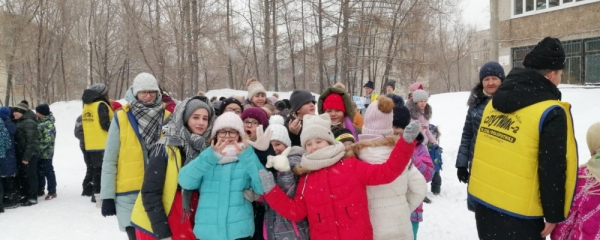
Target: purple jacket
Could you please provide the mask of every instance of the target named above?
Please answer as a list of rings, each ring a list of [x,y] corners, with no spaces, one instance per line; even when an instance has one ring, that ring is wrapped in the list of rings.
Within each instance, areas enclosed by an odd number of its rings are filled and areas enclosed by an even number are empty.
[[[414,152],[412,158],[412,162],[415,167],[422,173],[425,178],[426,182],[430,182],[432,179],[435,172],[435,167],[430,156],[426,146],[420,144],[415,147]],[[422,222],[423,205],[422,202],[412,214],[411,212],[411,222]]]
[[[600,239],[600,208],[600,185],[597,185],[583,192],[584,187],[597,183],[596,178],[587,178],[581,177],[586,175],[586,166],[582,166],[579,170],[576,190],[573,203],[571,207],[570,212],[566,220],[558,224],[553,231],[551,235],[552,240],[590,239]],[[590,192],[599,192],[595,194],[590,194]]]

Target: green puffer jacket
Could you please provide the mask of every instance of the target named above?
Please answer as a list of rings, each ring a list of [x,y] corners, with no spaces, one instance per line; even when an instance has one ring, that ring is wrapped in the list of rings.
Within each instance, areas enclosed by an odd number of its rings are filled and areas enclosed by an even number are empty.
[[[55,119],[51,112],[50,115],[39,119],[38,127],[39,151],[39,159],[53,159],[55,140],[56,136]]]
[[[21,118],[17,120],[17,134],[15,135],[16,147],[16,153],[19,161],[25,160],[28,161],[34,156],[38,156],[38,124],[36,115],[29,109]]]

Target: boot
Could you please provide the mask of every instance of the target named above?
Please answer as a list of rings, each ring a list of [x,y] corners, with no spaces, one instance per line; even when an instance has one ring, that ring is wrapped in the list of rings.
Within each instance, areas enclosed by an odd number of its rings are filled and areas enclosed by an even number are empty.
[[[45,200],[51,200],[57,197],[57,194],[55,193],[49,193],[45,198]]]
[[[19,207],[19,203],[18,198],[19,198],[18,194],[12,194],[8,196],[8,197],[4,203],[4,208],[7,209],[13,209]]]
[[[93,195],[93,188],[91,184],[89,184],[85,186],[84,185],[83,190],[81,196],[87,196],[92,197]]]
[[[45,191],[44,190],[40,190],[39,192],[38,190],[38,196],[44,196],[45,195]]]
[[[430,204],[433,202],[427,197],[425,197],[423,201],[425,203]]]
[[[91,201],[92,203],[96,203],[97,202],[95,197],[93,194],[91,197]]]
[[[4,213],[4,211],[5,213],[4,208],[0,208],[0,213]]]
[[[96,208],[102,208],[102,202],[100,198],[100,194],[94,194],[94,195],[96,202]]]
[[[21,202],[21,206],[32,206],[37,204],[37,200],[33,199],[30,199],[26,201],[22,203]]]

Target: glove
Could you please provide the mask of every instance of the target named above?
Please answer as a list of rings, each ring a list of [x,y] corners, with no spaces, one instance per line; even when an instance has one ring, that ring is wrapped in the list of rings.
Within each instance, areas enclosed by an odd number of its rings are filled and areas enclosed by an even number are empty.
[[[106,217],[108,216],[112,216],[116,215],[116,207],[114,199],[103,199],[102,206],[101,210],[102,216]]]
[[[420,132],[421,126],[421,124],[417,121],[413,121],[409,123],[404,130],[403,135],[403,139],[408,143],[412,143],[416,138]]]
[[[467,168],[468,167],[458,167],[457,170],[457,175],[460,183],[461,182],[468,183],[470,176],[470,174]]]
[[[261,181],[263,188],[263,190],[265,194],[269,192],[274,188],[275,184],[273,174],[263,169],[259,170],[259,177]]]
[[[272,133],[271,129],[268,129],[267,132],[263,133],[263,127],[264,126],[261,125],[257,126],[256,131],[257,136],[256,141],[248,141],[251,146],[260,151],[265,151],[269,148],[272,135]]]
[[[246,189],[243,191],[243,195],[245,199],[251,202],[257,201],[260,197],[261,195],[256,194],[252,189]]]
[[[289,160],[287,157],[291,149],[290,146],[283,151],[281,155],[275,156],[268,156],[267,159],[266,168],[269,168],[274,167],[277,171],[281,172],[285,172],[290,171],[290,165]]]

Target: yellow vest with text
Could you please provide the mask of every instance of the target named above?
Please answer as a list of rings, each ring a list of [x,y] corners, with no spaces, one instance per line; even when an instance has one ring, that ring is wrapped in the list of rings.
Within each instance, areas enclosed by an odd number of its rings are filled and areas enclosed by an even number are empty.
[[[82,125],[84,133],[84,142],[86,151],[103,151],[105,148],[108,132],[103,129],[100,124],[100,118],[98,112],[98,108],[100,104],[105,104],[109,111],[109,119],[113,119],[113,112],[111,107],[105,102],[101,101],[97,101],[89,104],[84,104],[82,112]]]
[[[115,117],[120,130],[120,146],[117,166],[116,187],[116,195],[125,195],[139,192],[143,180],[145,164],[144,163],[144,152],[141,144],[143,140],[139,134],[137,121],[130,110],[130,105],[124,105],[121,111],[118,111]],[[170,115],[169,111],[164,110],[164,120]],[[163,110],[165,106],[163,103]]]
[[[162,202],[166,216],[168,216],[172,207],[176,193],[178,184],[178,174],[182,165],[182,161],[179,148],[170,146],[165,148],[167,155],[167,166],[162,195]],[[131,216],[131,222],[133,226],[151,235],[153,234],[151,223],[145,208],[144,208],[142,200],[142,194],[140,193],[137,198]]]
[[[570,104],[554,100],[540,102],[511,113],[503,113],[494,109],[491,100],[487,105],[483,113],[475,144],[474,155],[468,189],[469,195],[472,199],[491,208],[512,216],[527,219],[540,218],[544,216],[539,191],[538,164],[539,139],[546,114],[555,108],[563,108],[567,116],[567,131],[566,172],[564,217],[568,215],[573,199],[576,184],[578,163],[577,146],[574,135]]]

